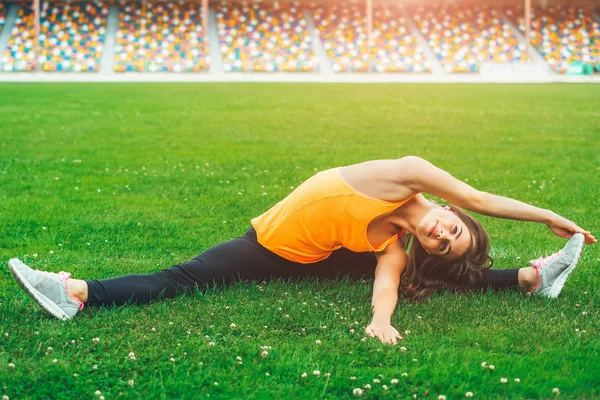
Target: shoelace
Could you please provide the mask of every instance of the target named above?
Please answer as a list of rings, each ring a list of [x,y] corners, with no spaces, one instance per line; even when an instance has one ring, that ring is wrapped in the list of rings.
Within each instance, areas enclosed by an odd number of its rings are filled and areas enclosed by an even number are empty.
[[[45,271],[36,270],[36,272],[38,272],[43,275],[54,277],[58,277],[60,279],[65,281],[71,277],[71,273],[61,271],[58,273],[49,272]]]
[[[530,261],[530,265],[540,272],[552,261],[562,254],[562,250],[559,250],[559,251],[547,257],[539,257],[538,259]]]

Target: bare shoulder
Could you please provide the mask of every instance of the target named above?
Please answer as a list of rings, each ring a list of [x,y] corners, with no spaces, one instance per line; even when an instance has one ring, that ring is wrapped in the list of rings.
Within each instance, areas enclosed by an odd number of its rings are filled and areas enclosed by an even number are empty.
[[[368,161],[339,168],[339,173],[342,179],[355,190],[362,194],[382,200],[389,201],[401,201],[415,194],[417,194],[402,183],[408,181],[414,174],[416,168],[419,168],[419,164],[426,161],[417,157],[410,156],[397,159]]]

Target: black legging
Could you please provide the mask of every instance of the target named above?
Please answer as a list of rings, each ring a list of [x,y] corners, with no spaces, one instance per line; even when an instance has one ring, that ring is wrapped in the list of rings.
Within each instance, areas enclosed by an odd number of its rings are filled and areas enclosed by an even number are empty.
[[[114,304],[122,305],[130,301],[136,303],[146,303],[160,297],[173,297],[182,292],[192,291],[196,288],[203,289],[214,284],[219,286],[226,285],[236,280],[259,280],[273,278],[315,277],[329,279],[336,279],[346,276],[353,280],[373,278],[376,265],[376,258],[373,252],[355,253],[343,248],[333,252],[330,257],[322,261],[309,264],[294,263],[271,252],[257,242],[255,229],[250,229],[243,237],[230,240],[208,249],[192,260],[152,274],[129,275],[102,280],[88,280],[88,300],[85,305],[97,306]],[[500,289],[518,287],[518,269],[501,270],[491,269],[485,273],[482,281],[469,289]]]

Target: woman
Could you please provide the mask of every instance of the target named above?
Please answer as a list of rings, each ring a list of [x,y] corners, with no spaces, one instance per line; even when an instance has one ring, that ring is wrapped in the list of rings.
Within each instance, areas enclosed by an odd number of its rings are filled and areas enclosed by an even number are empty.
[[[17,282],[47,311],[58,318],[72,318],[85,304],[94,306],[149,301],[160,296],[171,297],[181,292],[214,284],[225,285],[237,279],[262,279],[270,277],[289,277],[312,276],[330,278],[346,275],[352,278],[375,276],[372,301],[374,319],[365,329],[366,333],[387,343],[396,343],[400,336],[390,322],[397,303],[399,286],[408,298],[421,298],[444,286],[460,289],[474,289],[519,287],[528,293],[535,293],[548,297],[557,297],[568,275],[576,265],[584,242],[592,245],[597,239],[574,223],[552,212],[514,200],[478,191],[419,157],[405,157],[397,160],[377,160],[323,171],[310,178],[279,203],[262,215],[252,220],[252,227],[244,236],[210,248],[192,260],[154,274],[125,276],[103,280],[77,280],[62,272],[58,274],[35,271],[14,258],[8,264]],[[537,261],[531,267],[511,270],[489,270],[488,238],[480,224],[457,207],[496,217],[544,223],[559,237],[572,237],[563,252]],[[430,193],[458,206],[441,206],[425,199],[421,193]],[[408,255],[406,249],[410,236],[415,237]]]

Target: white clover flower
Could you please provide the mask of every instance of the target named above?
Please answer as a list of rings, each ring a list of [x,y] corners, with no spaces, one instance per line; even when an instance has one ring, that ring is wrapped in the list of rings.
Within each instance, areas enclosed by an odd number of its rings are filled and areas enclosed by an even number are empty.
[[[236,324],[235,323],[231,323],[230,326],[232,328],[236,328]]]
[[[485,361],[481,363],[481,367],[483,368],[487,368],[488,367],[487,362],[486,363]]]
[[[302,378],[306,378],[308,376],[306,372],[302,373],[301,376]]]
[[[519,378],[515,378],[514,380],[516,383],[520,383],[520,379]]]
[[[400,375],[403,377],[407,377],[408,376],[407,372],[404,372]]]
[[[393,378],[392,380],[391,378],[391,384],[398,384],[399,380],[397,378]]]
[[[53,359],[53,361],[52,361],[54,364],[58,362],[58,360],[57,359]]]
[[[318,370],[314,370],[313,373],[313,375],[318,376],[320,375],[320,371]]]
[[[382,384],[382,389],[384,390],[388,390],[388,386],[384,384],[383,386]]]
[[[215,346],[215,342],[212,342],[212,341],[207,344],[212,347],[213,346]]]
[[[318,345],[321,345],[321,340],[318,340],[318,339],[314,342]]]
[[[401,349],[400,350],[403,352],[407,351],[407,348],[403,346],[399,348]]]
[[[97,338],[92,339],[93,343],[97,344],[98,342],[99,344],[100,338],[96,337]]]
[[[353,391],[353,393],[354,395],[359,397],[362,396],[363,392],[362,389],[359,388],[355,388]]]
[[[366,337],[362,337],[364,338],[361,338],[361,342],[366,342],[367,338]]]
[[[269,353],[266,351],[262,351],[261,355],[264,359],[265,358],[267,357]]]
[[[129,386],[133,387],[135,383],[134,380],[129,380],[128,383]]]
[[[173,322],[169,322],[169,325],[173,325]]]
[[[328,372],[323,375],[328,378],[332,375]]]
[[[490,366],[489,364],[489,369],[493,371],[495,368],[493,364],[491,364]]]
[[[580,314],[583,316],[587,316],[588,314],[588,312],[586,311],[584,311]]]
[[[364,388],[365,390],[369,390],[371,389],[371,385],[370,384],[366,384],[365,386],[364,384]]]
[[[350,379],[352,380],[356,380],[356,377],[355,376],[351,376]]]
[[[271,374],[267,372],[266,371],[265,376],[269,377],[270,375]]]
[[[134,352],[131,352],[128,354],[128,358],[131,360],[136,360],[136,357]]]
[[[558,395],[560,392],[561,391],[557,388],[553,388],[552,390],[552,394],[554,395]]]
[[[354,329],[350,329],[349,332],[350,334],[354,334],[355,332],[355,330]]]
[[[12,363],[9,363],[8,366],[9,368],[14,369],[15,367],[16,366]]]
[[[508,382],[508,379],[503,377],[503,378],[500,379],[500,382],[504,384]]]
[[[439,395],[438,398],[438,400],[446,400],[446,396],[444,395]]]
[[[374,381],[373,382],[377,384],[380,383],[380,380],[376,378],[372,380]]]
[[[34,256],[32,257],[37,258],[38,256],[38,254],[36,253],[32,255]]]
[[[214,384],[214,386],[218,386],[219,384],[219,383],[215,381]]]
[[[467,398],[471,398],[473,397],[473,393],[469,391],[465,393],[465,397]]]
[[[242,361],[242,358],[239,356],[237,356],[236,359],[238,361]]]
[[[170,362],[175,362],[175,360],[172,356],[170,359]]]
[[[47,350],[47,352],[53,351],[53,348],[52,347],[48,347]]]
[[[105,400],[105,398],[102,394],[100,397],[99,395],[99,400]]]
[[[96,390],[94,394],[97,396],[101,396],[101,394],[102,394],[100,390]]]

